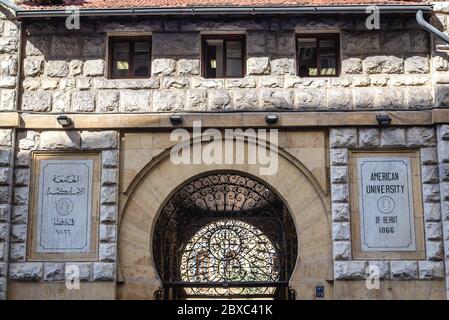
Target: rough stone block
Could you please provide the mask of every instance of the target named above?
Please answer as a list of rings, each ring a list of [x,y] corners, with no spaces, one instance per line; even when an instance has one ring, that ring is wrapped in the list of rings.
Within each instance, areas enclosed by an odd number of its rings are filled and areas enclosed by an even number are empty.
[[[406,144],[406,136],[405,129],[399,128],[386,128],[381,130],[381,145],[384,146],[405,146]]]
[[[374,270],[379,272],[378,275],[380,280],[385,280],[390,279],[390,271],[389,262],[387,261],[369,261],[368,263],[367,274],[374,271]]]
[[[438,183],[439,178],[438,171],[438,167],[436,166],[422,166],[422,183]]]
[[[155,90],[153,94],[153,111],[165,111],[184,110],[185,106],[185,91],[177,89],[172,89],[168,90]]]
[[[44,281],[62,281],[64,280],[65,272],[64,264],[62,263],[44,263],[44,267],[43,278]]]
[[[148,91],[126,90],[122,90],[124,91],[120,91],[120,111],[124,112],[141,111],[150,111],[151,107],[151,99],[152,93]]]
[[[345,166],[335,166],[331,167],[331,182],[334,183],[346,183],[348,180],[348,168]]]
[[[412,56],[405,59],[404,66],[405,72],[410,73],[427,73],[430,71],[429,64],[429,57],[427,56]]]
[[[332,202],[344,202],[344,203],[348,202],[349,196],[348,188],[347,184],[333,184],[332,187]]]
[[[40,57],[37,58],[33,57],[28,57],[30,58],[25,58],[23,62],[23,71],[25,76],[34,77],[39,75],[42,73],[44,64],[44,59]]]
[[[349,241],[335,241],[333,244],[333,257],[335,261],[348,260],[352,259],[351,258],[351,242]]]
[[[40,136],[40,148],[48,150],[61,149],[75,149],[80,147],[80,134],[76,131],[43,131]]]
[[[440,241],[426,241],[426,246],[427,260],[436,261],[441,261],[443,257],[443,243]]]
[[[262,108],[268,110],[279,109],[288,110],[293,108],[293,99],[292,94],[289,90],[275,89],[263,89],[260,93],[262,104]]]
[[[22,110],[28,111],[32,111],[47,112],[51,111],[52,103],[52,96],[51,92],[43,91],[25,91],[22,96]]]
[[[42,263],[11,263],[9,267],[9,278],[13,280],[38,280],[42,278],[43,267]]]
[[[294,89],[294,105],[295,109],[300,110],[312,110],[325,108],[326,104],[326,95],[325,90],[319,89],[313,89],[306,88],[302,89]]]
[[[11,242],[25,242],[27,237],[27,225],[13,225],[11,228],[11,239],[10,237]]]
[[[412,127],[407,130],[407,145],[410,146],[430,146],[435,145],[436,141],[435,132],[433,128],[419,127]]]
[[[363,68],[366,73],[371,74],[381,74],[379,73],[395,74],[404,73],[404,60],[395,56],[379,56],[373,55],[375,56],[369,56],[363,60]]]
[[[118,141],[117,131],[81,131],[81,149],[112,149],[117,147]]]
[[[65,61],[59,60],[51,60],[46,63],[46,75],[49,77],[59,77],[57,78],[67,77],[69,74],[69,63]]]
[[[24,186],[29,185],[30,179],[30,171],[31,170],[27,169],[16,168],[14,171],[14,184],[17,186]]]
[[[349,204],[347,203],[332,203],[332,220],[335,222],[342,222],[349,221],[350,217],[350,213]]]
[[[90,263],[79,263],[67,262],[65,265],[65,276],[66,280],[68,278],[72,279],[75,275],[76,274],[80,275],[79,276],[80,281],[88,281],[91,279],[92,269],[92,264]]]
[[[349,58],[347,59],[343,59],[341,63],[342,63],[342,73],[345,74],[360,74],[363,72],[362,65],[362,60],[359,58]]]
[[[418,275],[418,266],[416,261],[392,261],[390,262],[391,274],[391,279],[394,280],[410,280],[417,279]]]
[[[104,205],[100,207],[100,222],[103,223],[114,222],[116,221],[117,213],[117,207],[114,205]]]
[[[114,187],[108,186],[109,187],[104,186],[102,187],[101,188],[101,194],[100,198],[101,204],[115,204],[117,201],[117,192],[118,194],[117,188],[115,185]]]
[[[378,147],[380,144],[380,134],[379,130],[374,128],[369,128],[365,129],[361,127],[358,131],[358,139],[359,147],[365,148],[372,147]]]
[[[438,202],[440,199],[440,192],[438,184],[425,184],[422,186],[423,196],[423,201],[426,202],[432,203],[433,202]]]
[[[72,108],[74,111],[81,112],[91,112],[95,111],[95,93],[91,91],[81,91],[77,92],[73,92],[72,95]]]
[[[270,74],[270,62],[268,57],[251,57],[247,59],[247,74],[250,75],[266,75]]]
[[[208,110],[214,111],[221,110],[228,110],[233,107],[232,106],[232,100],[229,94],[226,90],[209,90],[208,93]]]
[[[167,89],[179,89],[188,88],[189,86],[189,79],[186,77],[164,77],[162,83],[162,88]]]
[[[28,205],[25,205],[21,206],[14,206],[12,210],[11,221],[14,224],[27,224],[28,218]]]
[[[119,107],[120,99],[120,93],[117,91],[107,90],[103,90],[98,92],[97,101],[97,111],[102,112],[114,112],[118,111]]]
[[[343,148],[339,149],[330,149],[330,157],[331,165],[335,166],[336,165],[347,165],[348,163],[348,151],[346,148]],[[340,144],[340,143],[341,142],[337,143]]]
[[[434,147],[427,147],[425,148],[421,148],[420,151],[421,159],[421,163],[424,165],[430,165],[435,164],[438,162],[437,149]]]
[[[327,94],[328,106],[329,110],[351,110],[353,107],[353,105],[352,90],[350,89],[332,88],[327,90]]]
[[[115,242],[116,240],[116,226],[114,225],[109,225],[101,224],[100,227],[100,241],[105,242]]]
[[[295,60],[293,59],[285,58],[282,58],[278,59],[273,59],[271,62],[271,73],[274,75],[284,75],[288,74],[293,75],[295,74]]]
[[[426,280],[434,280],[443,279],[444,277],[444,263],[442,262],[426,261],[418,261],[419,273],[419,279]]]
[[[10,182],[11,171],[9,167],[0,167],[0,185],[8,185]]]
[[[368,265],[368,261],[335,261],[334,264],[334,276],[336,280],[362,280],[366,279],[367,274],[366,273],[366,269]]]
[[[195,76],[200,74],[200,60],[196,59],[180,59],[177,64],[178,74],[181,76]]]
[[[157,76],[163,76],[174,75],[174,74],[176,70],[176,61],[172,59],[153,59],[152,62],[152,66],[151,71],[152,69],[152,75]]]
[[[334,241],[345,240],[350,240],[351,236],[350,227],[350,223],[348,222],[334,222],[333,225],[333,239]]]
[[[96,59],[98,60],[88,60],[84,62],[83,68],[83,72],[84,76],[90,77],[97,76],[102,76],[104,75],[104,71],[105,65],[104,60],[100,59]]]
[[[112,168],[113,168],[117,167],[118,163],[118,151],[116,150],[106,150],[102,151],[102,163],[103,167]]]
[[[331,129],[330,134],[330,144],[331,148],[339,148],[343,147],[348,148],[357,146],[357,129],[353,128],[334,128],[336,129]]]
[[[442,238],[442,227],[440,222],[427,222],[425,225],[425,229],[426,239],[429,240],[441,240]]]
[[[99,247],[99,257],[100,261],[105,262],[115,262],[116,260],[116,244],[114,243],[101,243]]]
[[[114,281],[115,279],[115,264],[113,263],[105,263],[99,262],[101,263],[94,263],[93,272],[93,280],[96,281]]]
[[[11,262],[12,261],[16,261],[16,262],[20,261],[21,262],[25,262],[26,256],[26,245],[22,243],[11,243],[10,246],[10,250],[9,254]]]

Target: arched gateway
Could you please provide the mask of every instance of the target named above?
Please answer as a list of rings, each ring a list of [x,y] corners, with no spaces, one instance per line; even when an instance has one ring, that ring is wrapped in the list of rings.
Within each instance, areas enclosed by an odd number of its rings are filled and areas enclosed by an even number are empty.
[[[240,298],[261,297],[283,299],[288,298],[288,283],[296,262],[298,241],[293,221],[284,203],[267,185],[248,175],[234,172],[217,172],[210,174],[202,174],[182,186],[170,199],[164,207],[156,225],[153,242],[153,253],[158,272],[162,281],[164,298],[212,298],[221,297]]]
[[[330,221],[330,208],[326,206],[328,196],[316,178],[320,176],[320,171],[315,170],[308,157],[304,156],[304,163],[279,147],[278,172],[274,175],[261,175],[258,165],[239,164],[179,165],[170,160],[169,148],[149,162],[145,156],[135,152],[131,143],[124,144],[125,151],[124,162],[128,169],[121,200],[120,224],[118,232],[118,273],[117,298],[122,299],[150,299],[161,298],[176,299],[212,297],[264,297],[276,299],[288,299],[291,292],[295,292],[297,299],[314,299],[316,285],[324,286],[328,297],[333,297],[332,281],[332,253]],[[301,139],[296,136],[287,141],[297,141]],[[132,135],[125,138],[131,141]]]

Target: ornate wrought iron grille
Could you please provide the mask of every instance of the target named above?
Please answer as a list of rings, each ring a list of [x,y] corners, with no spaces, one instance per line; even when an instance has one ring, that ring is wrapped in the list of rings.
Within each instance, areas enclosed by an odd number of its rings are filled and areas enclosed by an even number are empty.
[[[293,222],[284,204],[275,193],[262,183],[250,177],[237,173],[214,173],[197,178],[180,188],[165,205],[157,222],[153,242],[153,252],[158,271],[163,281],[165,298],[208,297],[224,296],[229,297],[258,297],[285,298],[287,284],[294,266],[297,254],[297,238]]]

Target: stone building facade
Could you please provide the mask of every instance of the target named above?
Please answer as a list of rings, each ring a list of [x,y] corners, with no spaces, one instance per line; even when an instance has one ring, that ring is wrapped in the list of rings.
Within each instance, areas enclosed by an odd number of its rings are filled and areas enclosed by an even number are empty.
[[[430,22],[440,30],[449,33],[449,6],[448,2],[422,3],[418,1],[406,9],[390,9],[388,4],[380,9],[380,29],[367,30],[364,7],[357,12],[261,14],[160,14],[129,16],[85,16],[81,5],[80,29],[66,29],[66,18],[59,13],[47,18],[39,15],[41,8],[25,2],[18,11],[0,4],[0,299],[78,298],[131,299],[154,299],[163,282],[152,251],[155,225],[169,198],[187,182],[207,172],[241,172],[264,181],[275,190],[290,211],[298,235],[298,257],[287,285],[298,299],[316,299],[316,287],[323,287],[325,299],[369,298],[447,299],[449,295],[449,118],[449,55],[447,45],[416,23],[416,10],[425,10]],[[67,154],[82,155],[86,152],[96,152],[99,156],[99,192],[93,196],[99,207],[92,214],[98,234],[94,258],[32,259],[30,251],[34,226],[30,219],[36,209],[31,200],[36,188],[35,154]],[[416,238],[423,246],[413,254],[361,254],[354,251],[359,239],[352,198],[355,190],[350,156],[358,152],[416,152],[418,164],[412,174],[418,176]],[[269,177],[260,176],[256,167],[247,164],[174,166],[167,153],[175,144],[169,134],[176,128],[192,129],[193,121],[201,121],[204,128],[277,128],[279,132],[279,173]],[[236,34],[245,36],[245,76],[238,78],[205,78],[202,69],[202,36],[210,34]],[[340,73],[337,77],[298,77],[296,34],[339,34]],[[151,36],[151,75],[144,79],[112,79],[107,75],[111,60],[109,38],[120,36]],[[69,290],[66,286],[67,265],[78,266],[81,290]],[[380,289],[366,290],[367,267],[375,265],[380,272]],[[62,127],[56,119],[61,115],[69,116],[72,125]],[[380,126],[376,115],[389,115],[392,123]],[[275,125],[265,122],[266,115],[277,115],[279,119]],[[173,122],[171,115],[182,115],[182,123]]]

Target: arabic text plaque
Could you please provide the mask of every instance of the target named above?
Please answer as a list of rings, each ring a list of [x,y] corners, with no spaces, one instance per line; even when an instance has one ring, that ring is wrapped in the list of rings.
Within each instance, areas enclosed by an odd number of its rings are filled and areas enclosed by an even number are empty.
[[[98,197],[99,179],[98,174],[99,158],[98,154],[64,154],[60,153],[52,154],[42,154],[38,153],[33,155],[34,162],[33,171],[33,193],[32,210],[33,230],[31,234],[32,242],[30,256],[31,260],[50,259],[54,257],[59,260],[69,260],[73,259],[80,260],[90,260],[96,256],[98,219]]]
[[[352,214],[358,225],[351,225],[359,231],[353,239],[358,242],[354,249],[366,254],[362,257],[378,252],[387,254],[382,257],[388,258],[388,253],[397,254],[399,258],[408,258],[407,254],[413,255],[422,250],[422,213],[421,196],[419,190],[420,179],[419,164],[417,152],[402,152],[381,153],[357,153],[356,157],[351,162],[352,175],[358,178],[352,180],[351,192],[357,193],[357,198],[351,197]]]

